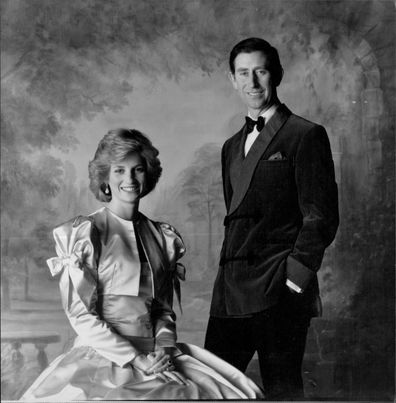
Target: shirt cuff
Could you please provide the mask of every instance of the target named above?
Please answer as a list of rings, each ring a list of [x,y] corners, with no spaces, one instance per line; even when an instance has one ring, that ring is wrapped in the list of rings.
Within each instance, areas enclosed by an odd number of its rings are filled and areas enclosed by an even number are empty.
[[[294,258],[293,256],[289,255],[286,261],[286,278],[290,280],[293,283],[297,285],[304,291],[311,281],[316,275],[316,272],[311,270],[307,267]]]
[[[286,281],[286,285],[291,289],[297,292],[298,293],[303,293],[303,290],[298,286],[294,283],[288,279]]]

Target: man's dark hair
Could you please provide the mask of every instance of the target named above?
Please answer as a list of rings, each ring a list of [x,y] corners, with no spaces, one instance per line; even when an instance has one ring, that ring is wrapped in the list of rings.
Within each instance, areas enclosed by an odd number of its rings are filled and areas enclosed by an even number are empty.
[[[277,49],[272,46],[266,41],[264,39],[251,37],[247,39],[243,40],[234,46],[230,53],[229,62],[230,70],[232,74],[235,74],[235,66],[234,62],[238,54],[243,53],[251,53],[256,51],[260,51],[266,56],[267,62],[266,67],[271,74],[272,79],[275,86],[279,85],[282,79],[283,75],[283,69],[280,62],[279,55]]]

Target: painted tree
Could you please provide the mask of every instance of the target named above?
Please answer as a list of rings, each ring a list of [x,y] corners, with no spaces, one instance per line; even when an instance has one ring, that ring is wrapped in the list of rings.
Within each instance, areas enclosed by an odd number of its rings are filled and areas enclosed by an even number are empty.
[[[9,280],[18,279],[18,273],[27,273],[16,265],[7,269],[15,257],[33,259],[33,249],[44,257],[46,253],[45,243],[51,244],[46,236],[41,242],[36,238],[59,221],[58,217],[64,217],[70,206],[52,204],[60,191],[70,188],[70,180],[64,176],[72,171],[58,159],[51,156],[52,150],[67,152],[78,146],[78,139],[73,130],[74,123],[84,119],[92,119],[96,114],[108,111],[116,112],[128,104],[126,97],[133,89],[134,74],[138,73],[155,82],[159,75],[165,75],[172,79],[178,79],[188,65],[197,64],[205,71],[212,62],[200,57],[192,46],[174,48],[175,52],[183,52],[190,61],[185,65],[180,64],[168,51],[174,24],[187,28],[183,22],[186,17],[185,5],[179,2],[163,3],[136,1],[127,2],[111,1],[68,2],[43,0],[37,1],[5,1],[1,2],[2,67],[1,84],[2,112],[1,118],[2,130],[1,152],[2,156],[2,247],[3,263],[2,268],[3,308],[9,307]],[[147,56],[147,43],[152,52]]]
[[[196,151],[192,164],[181,173],[179,182],[180,184],[179,196],[182,202],[188,206],[189,214],[187,220],[195,224],[204,223],[206,227],[204,234],[207,239],[207,246],[206,250],[207,258],[207,268],[212,270],[214,263],[214,231],[218,235],[219,222],[224,217],[224,204],[222,190],[222,184],[220,158],[220,145],[211,143],[206,144]]]

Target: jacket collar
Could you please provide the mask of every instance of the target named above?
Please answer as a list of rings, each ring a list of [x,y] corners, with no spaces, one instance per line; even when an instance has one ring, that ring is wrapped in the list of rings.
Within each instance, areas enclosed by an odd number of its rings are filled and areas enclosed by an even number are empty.
[[[249,187],[256,167],[260,159],[270,144],[273,138],[291,115],[291,111],[282,103],[277,109],[275,113],[262,130],[255,141],[245,159],[244,156],[244,145],[247,135],[246,130],[246,125],[241,129],[240,135],[233,151],[232,161],[230,166],[231,182],[233,190],[233,194],[228,214],[229,215],[235,211],[242,201]]]

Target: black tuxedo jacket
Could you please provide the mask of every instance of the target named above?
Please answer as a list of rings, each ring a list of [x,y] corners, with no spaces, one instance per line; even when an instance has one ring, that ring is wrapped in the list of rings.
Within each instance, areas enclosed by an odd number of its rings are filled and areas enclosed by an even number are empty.
[[[260,312],[278,303],[286,288],[286,278],[305,290],[301,296],[311,316],[316,313],[311,309],[318,294],[318,286],[316,273],[320,267],[325,249],[334,239],[338,225],[338,198],[332,157],[329,141],[324,128],[291,113],[285,105],[280,105],[275,114],[264,127],[245,158],[244,147],[246,136],[246,126],[225,142],[222,151],[222,170],[224,194],[227,211],[225,219],[225,237],[221,253],[219,271],[215,282],[211,307],[211,316],[236,316]],[[274,154],[281,155],[281,159],[271,159]]]

